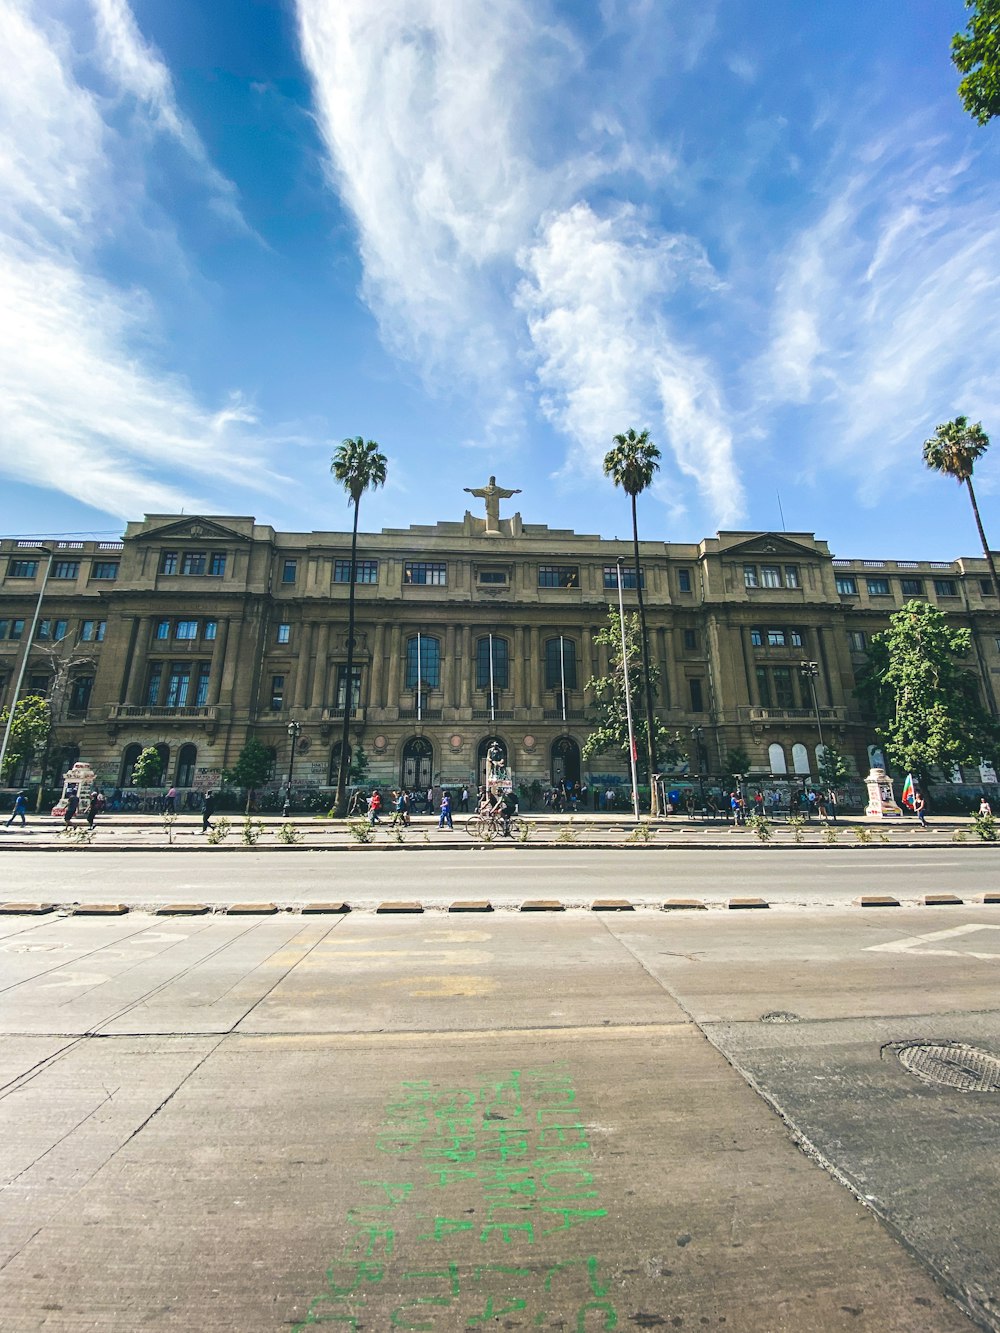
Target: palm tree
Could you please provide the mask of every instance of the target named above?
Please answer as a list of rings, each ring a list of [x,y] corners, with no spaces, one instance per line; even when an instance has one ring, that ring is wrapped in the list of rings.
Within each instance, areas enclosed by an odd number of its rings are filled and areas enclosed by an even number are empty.
[[[375,441],[367,441],[360,437],[344,439],[332,459],[331,471],[347,492],[354,507],[350,570],[345,701],[342,736],[334,810],[335,816],[342,817],[346,808],[346,790],[349,762],[349,728],[354,699],[353,680],[355,637],[355,589],[359,506],[361,497],[368,489],[376,489],[385,483],[387,472],[387,461]]]
[[[627,432],[614,436],[615,447],[606,454],[603,464],[604,473],[611,477],[616,487],[620,486],[630,496],[636,585],[640,626],[641,650],[643,667],[648,769],[651,792],[651,814],[659,813],[654,775],[657,770],[652,694],[647,631],[639,556],[636,501],[637,496],[651,485],[655,471],[659,468],[660,452],[649,437],[649,432],[645,430],[638,434],[631,427]]]
[[[929,468],[950,476],[967,487],[982,547],[989,568],[995,594],[1000,600],[1000,581],[983,527],[972,483],[973,464],[987,451],[990,442],[980,423],[970,425],[966,416],[959,416],[952,421],[937,425],[934,436],[924,441],[923,449],[924,462]]]

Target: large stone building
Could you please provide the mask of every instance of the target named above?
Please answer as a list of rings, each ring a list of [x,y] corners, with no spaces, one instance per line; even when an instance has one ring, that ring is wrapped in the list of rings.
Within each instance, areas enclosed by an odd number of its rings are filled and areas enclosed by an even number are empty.
[[[246,517],[153,516],[128,524],[123,542],[44,542],[53,555],[21,693],[51,692],[59,743],[92,763],[105,786],[125,785],[139,749],[156,744],[165,758],[164,781],[183,789],[215,783],[251,734],[276,749],[276,782],[287,776],[290,720],[301,724],[295,760],[295,788],[333,786],[347,689],[346,638],[350,548],[349,532],[282,533]],[[500,517],[492,477],[485,516],[359,535],[356,656],[351,745],[365,747],[374,781],[418,787],[477,782],[490,741],[499,739],[518,782],[624,778],[624,762],[609,755],[581,763],[592,699],[586,682],[608,670],[608,653],[595,640],[617,600],[617,559],[626,557],[626,608],[636,605],[631,544]],[[906,599],[924,597],[973,632],[975,671],[983,701],[994,713],[1000,660],[1000,612],[982,558],[939,562],[833,559],[826,543],[806,533],[724,532],[695,544],[642,541],[640,551],[652,657],[662,673],[657,713],[685,738],[692,776],[720,774],[730,749],[746,750],[755,774],[801,776],[814,771],[820,733],[866,772],[873,737],[853,688],[870,637]],[[5,540],[0,548],[0,702],[9,706],[49,559],[32,544]]]

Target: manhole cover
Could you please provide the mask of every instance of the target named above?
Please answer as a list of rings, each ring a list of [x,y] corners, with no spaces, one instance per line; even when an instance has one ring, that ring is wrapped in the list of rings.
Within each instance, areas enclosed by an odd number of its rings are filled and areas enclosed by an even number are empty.
[[[1000,1058],[979,1049],[958,1042],[941,1042],[933,1043],[915,1042],[893,1045],[892,1049],[905,1069],[924,1082],[965,1092],[1000,1092]]]

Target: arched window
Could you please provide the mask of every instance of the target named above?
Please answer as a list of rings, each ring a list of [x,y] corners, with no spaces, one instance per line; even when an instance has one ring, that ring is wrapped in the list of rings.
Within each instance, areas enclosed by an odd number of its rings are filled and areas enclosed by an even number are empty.
[[[182,788],[189,788],[193,786],[197,760],[197,747],[192,743],[185,743],[179,749],[175,786]]]
[[[545,641],[545,689],[560,689],[565,685],[566,690],[575,690],[577,686],[577,662],[575,641],[564,636],[558,636]]]
[[[408,638],[406,645],[406,667],[405,688],[436,689],[440,687],[440,641],[436,638],[420,634]]]
[[[489,634],[478,639],[476,643],[476,688],[480,690],[489,690],[491,686],[496,690],[506,690],[509,684],[509,665],[508,640]]]
[[[118,784],[122,788],[129,788],[132,784],[132,772],[143,747],[138,743],[134,743],[127,746],[123,752]]]
[[[787,774],[787,764],[785,752],[783,746],[777,743],[771,743],[768,750],[770,770],[772,774]]]
[[[810,771],[810,764],[808,751],[805,745],[798,743],[793,745],[792,752],[793,769],[796,775],[809,775]]]

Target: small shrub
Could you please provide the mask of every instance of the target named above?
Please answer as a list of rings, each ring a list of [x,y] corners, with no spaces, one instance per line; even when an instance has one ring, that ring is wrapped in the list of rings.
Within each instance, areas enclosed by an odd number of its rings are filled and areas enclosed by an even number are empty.
[[[789,816],[788,824],[792,831],[794,841],[798,844],[802,843],[803,839],[803,831],[805,824],[805,818],[801,815]]]
[[[243,822],[241,830],[241,841],[243,845],[248,846],[256,845],[263,832],[263,822],[253,819],[248,815]]]
[[[365,818],[348,819],[348,830],[352,838],[357,842],[363,844],[368,844],[374,841],[375,835],[375,827]]]
[[[951,842],[962,843],[968,841],[968,831],[964,829],[957,829],[952,835]]]
[[[299,831],[292,822],[286,822],[280,826],[276,835],[279,841],[288,845],[293,845],[301,842],[301,835]]]
[[[527,843],[538,825],[534,821],[521,820],[518,837],[519,843]]]
[[[755,813],[748,818],[746,822],[748,827],[753,831],[755,835],[761,843],[766,843],[770,841],[773,835],[772,827],[767,819],[763,816]]]
[[[631,834],[627,837],[626,841],[632,843],[637,843],[648,844],[654,835],[655,831],[648,823],[640,822],[633,830]]]
[[[859,826],[854,827],[854,834],[856,839],[859,844],[870,844],[872,841],[872,833],[870,829],[864,826]]]
[[[972,830],[982,841],[998,841],[998,831],[995,817],[991,813],[977,813],[972,816],[971,825]]]
[[[879,828],[877,831],[877,835],[880,841],[881,842],[886,844],[891,841],[889,831],[885,829]]]
[[[207,840],[211,845],[216,845],[222,842],[228,837],[230,830],[230,821],[223,816],[217,819],[214,825],[210,829],[207,835]]]
[[[557,841],[565,843],[576,843],[579,839],[579,830],[574,827],[572,815],[567,823],[561,830],[557,837]]]
[[[823,837],[825,842],[831,845],[836,844],[839,840],[839,831],[833,826],[828,824],[823,830]]]
[[[404,824],[400,821],[391,823],[386,829],[386,836],[389,841],[401,844],[405,842],[406,836],[406,829]]]
[[[167,836],[168,844],[172,845],[174,838],[174,828],[177,816],[174,812],[168,810],[163,813],[162,820],[164,830]]]
[[[89,845],[93,840],[96,830],[88,826],[66,825],[62,831],[61,836],[70,844],[76,846]]]

